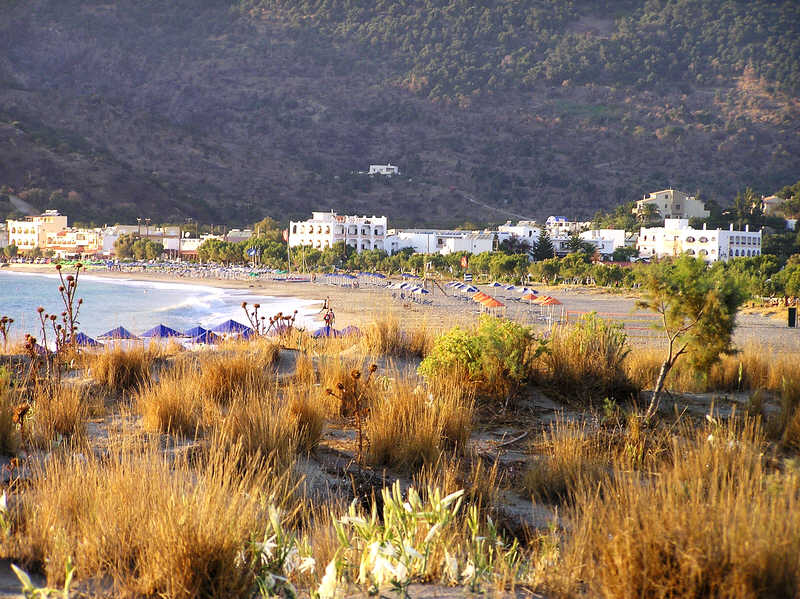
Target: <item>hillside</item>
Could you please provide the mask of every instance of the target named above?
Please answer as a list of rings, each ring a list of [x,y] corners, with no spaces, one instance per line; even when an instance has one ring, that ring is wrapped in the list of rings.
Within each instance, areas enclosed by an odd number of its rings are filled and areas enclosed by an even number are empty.
[[[79,220],[103,223],[145,217],[181,223],[186,217],[238,225],[267,215],[284,220],[317,209],[389,214],[394,224],[454,224],[563,213],[583,217],[670,184],[726,205],[747,185],[765,194],[797,180],[800,169],[800,35],[800,9],[795,2],[735,2],[730,0],[573,1],[355,0],[125,0],[10,0],[0,15],[0,183],[38,208],[59,207]],[[372,163],[389,161],[402,167],[405,176],[388,181],[352,174]],[[0,201],[0,218],[14,209]]]

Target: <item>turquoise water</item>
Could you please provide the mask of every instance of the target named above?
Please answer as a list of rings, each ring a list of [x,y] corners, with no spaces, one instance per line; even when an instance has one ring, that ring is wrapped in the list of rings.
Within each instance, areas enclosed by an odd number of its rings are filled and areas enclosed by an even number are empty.
[[[242,301],[260,302],[268,315],[279,311],[288,312],[298,308],[298,321],[310,324],[310,316],[317,312],[312,307],[315,301],[258,296],[246,290],[232,290],[193,284],[150,282],[120,279],[109,279],[84,275],[79,278],[78,296],[84,299],[79,316],[80,330],[93,337],[120,325],[138,335],[159,323],[181,331],[200,325],[209,328],[229,318],[248,324],[241,305]],[[12,336],[20,339],[26,332],[37,336],[40,327],[36,310],[40,306],[50,313],[60,314],[64,309],[58,290],[59,283],[57,275],[0,272],[0,314],[14,318]]]

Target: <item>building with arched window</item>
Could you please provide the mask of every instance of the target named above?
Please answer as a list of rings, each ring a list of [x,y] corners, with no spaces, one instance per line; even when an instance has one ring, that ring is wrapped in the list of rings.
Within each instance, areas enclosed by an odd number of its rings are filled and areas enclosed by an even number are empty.
[[[8,245],[14,245],[21,251],[28,251],[37,247],[42,248],[46,246],[48,234],[54,234],[67,228],[67,216],[62,215],[56,210],[48,210],[40,215],[28,217],[24,220],[7,220]]]
[[[342,242],[360,252],[366,250],[385,250],[384,244],[387,226],[387,217],[347,216],[339,215],[332,211],[330,212],[313,212],[311,219],[304,221],[291,221],[289,225],[288,242],[290,247],[301,246],[309,246],[321,251],[332,246],[338,242]]]
[[[666,219],[664,227],[641,228],[637,244],[640,258],[657,258],[686,254],[702,259],[707,262],[726,261],[732,258],[757,256],[761,254],[762,231],[750,231],[747,225],[744,231],[735,231],[732,224],[728,229],[719,229],[709,230],[704,226],[702,230],[689,227],[687,219]]]

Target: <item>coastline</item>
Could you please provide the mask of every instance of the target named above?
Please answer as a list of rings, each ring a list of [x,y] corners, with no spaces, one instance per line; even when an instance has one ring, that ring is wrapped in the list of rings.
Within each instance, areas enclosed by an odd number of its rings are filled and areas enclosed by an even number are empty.
[[[440,306],[426,306],[408,305],[392,301],[391,292],[378,288],[342,288],[322,283],[269,281],[260,280],[246,281],[215,278],[184,278],[158,272],[120,272],[88,267],[84,274],[103,279],[166,283],[193,286],[204,286],[230,290],[243,291],[256,295],[318,302],[319,308],[328,297],[335,313],[335,327],[339,329],[349,326],[364,327],[376,320],[391,315],[408,324],[439,327],[452,323],[452,314]],[[8,272],[48,275],[57,273],[52,265],[12,264],[8,268]],[[322,314],[318,312],[313,321],[322,326]],[[243,311],[237,320],[247,323]]]

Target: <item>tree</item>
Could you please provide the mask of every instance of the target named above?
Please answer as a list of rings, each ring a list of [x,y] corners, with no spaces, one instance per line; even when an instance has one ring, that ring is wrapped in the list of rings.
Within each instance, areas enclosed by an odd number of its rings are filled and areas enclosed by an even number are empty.
[[[18,253],[18,248],[15,244],[11,244],[7,246],[3,249],[5,256],[10,259],[16,257]]]
[[[649,420],[656,413],[666,377],[679,358],[685,354],[696,370],[707,369],[719,359],[720,355],[731,351],[731,341],[738,309],[744,300],[744,294],[738,285],[722,271],[712,272],[703,261],[687,256],[683,256],[673,261],[666,260],[652,265],[645,276],[645,299],[636,304],[640,307],[649,309],[660,315],[659,328],[663,331],[667,341],[667,352],[658,374],[645,418]]]
[[[501,242],[498,247],[498,251],[502,252],[509,255],[518,254],[528,254],[531,250],[531,246],[526,240],[515,237],[510,237]]]
[[[633,247],[622,246],[622,247],[615,248],[612,254],[612,260],[616,262],[625,262],[630,261],[631,258],[638,255],[638,251],[637,248]]]
[[[548,232],[543,229],[534,243],[531,252],[535,261],[550,259],[555,256],[555,250]]]
[[[132,234],[122,234],[113,244],[115,254],[118,258],[122,258],[124,259],[133,257],[133,246],[136,240],[136,236]]]
[[[583,253],[591,256],[594,252],[596,248],[593,244],[585,240],[581,239],[577,233],[572,233],[567,242],[567,246],[569,253]]]
[[[652,203],[644,203],[638,211],[637,214],[637,219],[639,223],[645,226],[654,225],[662,220],[661,214],[656,205]]]

